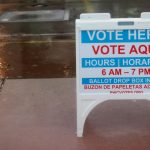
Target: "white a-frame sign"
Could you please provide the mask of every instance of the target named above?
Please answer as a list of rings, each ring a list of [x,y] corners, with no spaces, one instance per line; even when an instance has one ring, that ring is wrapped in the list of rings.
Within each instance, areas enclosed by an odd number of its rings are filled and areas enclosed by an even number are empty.
[[[124,100],[128,99],[135,100],[146,99],[150,99],[150,13],[142,13],[140,18],[131,18],[111,19],[110,14],[104,13],[98,14],[81,14],[80,19],[76,19],[76,62],[77,84],[77,136],[82,138],[84,125],[86,119],[88,115],[94,107],[103,102],[107,100],[120,99]]]

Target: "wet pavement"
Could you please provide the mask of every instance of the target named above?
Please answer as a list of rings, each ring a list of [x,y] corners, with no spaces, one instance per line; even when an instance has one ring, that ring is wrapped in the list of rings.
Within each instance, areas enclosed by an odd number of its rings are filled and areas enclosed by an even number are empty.
[[[115,101],[117,100],[107,101],[99,105],[91,112],[86,121],[83,138],[76,138],[76,105],[75,78],[68,79],[33,79],[11,80],[7,80],[3,90],[0,95],[0,149],[3,150],[150,150],[150,102],[146,101]]]
[[[75,77],[75,25],[74,23],[76,18],[79,18],[80,13],[87,12],[110,12],[113,17],[139,17],[141,12],[146,11],[150,11],[150,2],[145,0],[141,2],[142,1],[137,0],[133,1],[125,0],[127,1],[109,0],[81,1],[77,0],[55,1],[41,1],[28,1],[18,0],[14,1],[9,0],[0,2],[0,14],[11,11],[48,10],[56,9],[65,10],[70,10],[70,16],[68,21],[64,21],[32,22],[20,22],[14,23],[0,22],[0,74],[1,77],[14,78],[40,78],[63,77]]]

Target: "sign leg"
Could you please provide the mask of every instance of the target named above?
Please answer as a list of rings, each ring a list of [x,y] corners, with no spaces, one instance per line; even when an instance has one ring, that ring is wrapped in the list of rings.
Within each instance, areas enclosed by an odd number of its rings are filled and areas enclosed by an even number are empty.
[[[77,103],[77,137],[81,137],[83,136],[84,126],[86,119],[89,114],[94,108],[95,107],[99,104],[105,101],[107,99],[102,99],[98,101],[95,99],[96,100],[90,99],[86,100],[82,99],[79,99]]]

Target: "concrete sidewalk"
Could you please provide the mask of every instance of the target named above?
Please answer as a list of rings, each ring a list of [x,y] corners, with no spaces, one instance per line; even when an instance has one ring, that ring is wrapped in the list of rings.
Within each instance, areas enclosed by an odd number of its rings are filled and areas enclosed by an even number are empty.
[[[80,139],[76,137],[76,112],[75,79],[29,79],[25,80],[7,80],[4,86],[2,93],[0,93],[0,150],[150,150],[150,102],[144,101],[133,102],[129,101],[108,101],[100,105],[91,113],[86,122],[85,127],[84,137]]]

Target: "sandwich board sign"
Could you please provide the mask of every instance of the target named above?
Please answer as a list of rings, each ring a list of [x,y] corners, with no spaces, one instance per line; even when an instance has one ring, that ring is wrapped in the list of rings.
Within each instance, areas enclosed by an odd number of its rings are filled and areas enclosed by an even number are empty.
[[[103,102],[107,100],[127,100],[125,99],[136,100],[144,99],[148,100],[150,96],[150,13],[142,13],[140,18],[128,18],[112,19],[109,13],[103,13],[81,14],[80,19],[76,19],[76,68],[77,80],[76,78],[77,86],[77,136],[81,138],[83,134],[84,124],[87,117],[94,107]]]

